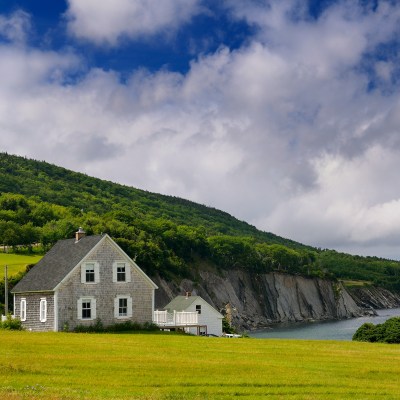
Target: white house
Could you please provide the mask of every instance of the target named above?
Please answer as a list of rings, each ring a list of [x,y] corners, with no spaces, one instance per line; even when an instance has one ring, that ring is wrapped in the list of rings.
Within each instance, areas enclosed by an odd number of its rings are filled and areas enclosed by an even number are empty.
[[[222,325],[223,315],[216,310],[200,296],[192,296],[188,294],[185,296],[178,296],[163,308],[172,317],[172,321],[183,318],[188,320],[185,326],[186,331],[193,334],[222,336]],[[181,321],[179,325],[183,325]]]

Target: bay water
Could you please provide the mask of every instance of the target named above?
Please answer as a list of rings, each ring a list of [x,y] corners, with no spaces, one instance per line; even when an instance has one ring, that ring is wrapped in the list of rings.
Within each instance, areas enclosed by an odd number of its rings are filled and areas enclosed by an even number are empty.
[[[354,334],[358,328],[366,322],[370,322],[374,324],[380,324],[393,317],[400,317],[400,308],[391,309],[377,310],[378,316],[369,316],[337,321],[307,322],[284,324],[278,324],[270,328],[251,332],[249,334],[250,337],[259,338],[276,338],[299,339],[334,340],[338,340],[351,341]]]

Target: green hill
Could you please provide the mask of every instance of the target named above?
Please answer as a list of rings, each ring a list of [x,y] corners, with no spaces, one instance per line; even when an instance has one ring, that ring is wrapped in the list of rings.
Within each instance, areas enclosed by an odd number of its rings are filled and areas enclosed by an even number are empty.
[[[80,225],[90,234],[109,233],[129,255],[136,258],[140,266],[150,275],[160,274],[174,279],[188,276],[195,277],[197,268],[207,267],[228,269],[241,268],[259,273],[275,270],[310,276],[322,276],[343,279],[363,280],[384,286],[393,290],[400,290],[400,262],[370,257],[352,256],[329,250],[321,250],[283,238],[268,232],[263,232],[225,212],[176,197],[161,195],[94,178],[43,162],[0,153],[0,245],[11,247],[16,251],[33,252],[33,243],[39,243],[34,249],[43,252],[59,239],[71,237]]]
[[[31,197],[50,203],[73,208],[77,211],[83,209],[85,213],[93,212],[99,215],[117,211],[126,212],[126,219],[130,221],[134,217],[145,216],[152,219],[167,219],[177,224],[182,224],[196,227],[201,226],[205,228],[208,234],[249,235],[273,243],[278,243],[293,247],[306,247],[306,246],[270,233],[260,231],[246,222],[240,221],[225,212],[176,197],[153,193],[95,178],[44,162],[32,160],[17,156],[12,156],[5,153],[0,153],[0,193],[16,193]],[[124,218],[119,214],[119,219]]]
[[[8,276],[16,275],[25,272],[27,267],[30,265],[35,264],[43,257],[39,255],[24,255],[12,254],[0,253],[0,282],[4,278],[5,266],[8,266],[7,270]]]

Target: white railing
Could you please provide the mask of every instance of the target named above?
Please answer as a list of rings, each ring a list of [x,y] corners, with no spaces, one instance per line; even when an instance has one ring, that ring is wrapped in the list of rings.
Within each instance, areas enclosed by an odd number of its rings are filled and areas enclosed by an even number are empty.
[[[166,311],[160,311],[156,310],[158,311],[154,311],[153,322],[158,325],[164,325],[178,326],[197,325],[198,323],[198,312],[183,312],[185,311],[180,312],[174,311],[173,313],[169,313]]]
[[[157,324],[166,324],[168,321],[168,315],[167,311],[160,311],[156,310],[153,314],[153,322]]]
[[[176,324],[179,325],[193,325],[198,324],[198,313],[196,312],[174,312],[175,320]]]

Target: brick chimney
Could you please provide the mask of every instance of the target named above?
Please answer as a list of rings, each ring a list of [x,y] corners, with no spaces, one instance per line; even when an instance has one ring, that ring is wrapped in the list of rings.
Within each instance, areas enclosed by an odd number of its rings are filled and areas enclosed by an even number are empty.
[[[75,234],[75,240],[76,238],[75,243],[76,243],[87,234],[85,232],[82,228],[83,227],[79,227],[78,231]]]

